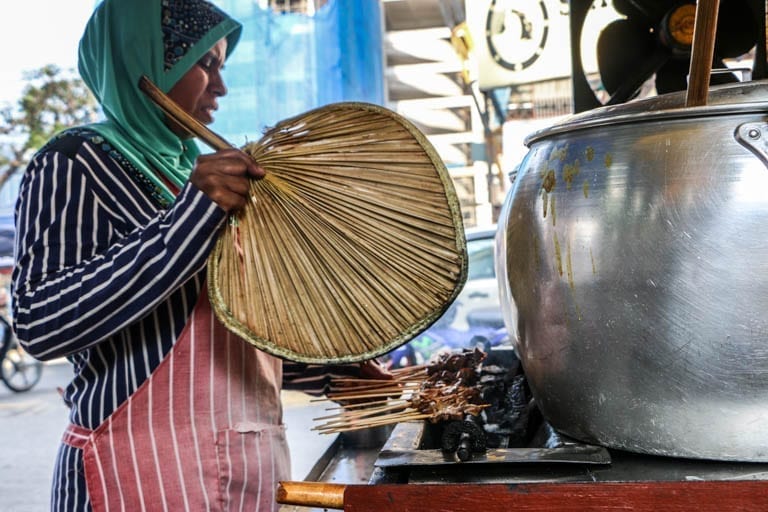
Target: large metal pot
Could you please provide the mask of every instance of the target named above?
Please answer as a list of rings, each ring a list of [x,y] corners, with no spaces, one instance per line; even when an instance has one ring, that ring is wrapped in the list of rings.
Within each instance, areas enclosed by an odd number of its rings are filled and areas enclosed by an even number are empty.
[[[768,461],[768,162],[768,83],[756,81],[711,89],[706,107],[684,108],[684,92],[589,111],[527,137],[528,151],[504,206],[497,235],[497,263],[505,320],[542,413],[557,430],[580,440],[643,453],[721,460]]]

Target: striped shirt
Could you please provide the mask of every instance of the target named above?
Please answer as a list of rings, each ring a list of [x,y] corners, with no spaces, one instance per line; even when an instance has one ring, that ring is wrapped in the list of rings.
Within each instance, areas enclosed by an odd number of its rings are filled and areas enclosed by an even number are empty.
[[[93,430],[147,379],[176,341],[192,311],[204,283],[206,260],[227,214],[189,182],[171,205],[162,205],[150,182],[96,133],[85,130],[72,130],[54,139],[31,160],[22,181],[16,211],[16,265],[13,275],[13,302],[16,333],[24,348],[42,361],[65,357],[73,364],[74,376],[62,395],[70,410],[70,422]],[[54,480],[54,510],[83,510],[86,500],[82,478],[72,478],[82,466],[79,450],[64,446],[61,450]],[[357,374],[357,366],[329,368],[285,362],[285,387],[320,394],[334,375]]]

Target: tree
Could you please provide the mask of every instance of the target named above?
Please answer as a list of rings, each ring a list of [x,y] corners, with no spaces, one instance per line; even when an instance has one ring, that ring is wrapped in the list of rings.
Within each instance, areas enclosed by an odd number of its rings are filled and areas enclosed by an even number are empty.
[[[24,77],[27,83],[16,106],[5,106],[0,109],[0,189],[13,174],[26,167],[30,157],[56,133],[66,128],[96,120],[98,116],[98,107],[94,98],[83,82],[72,71],[66,72],[54,65],[48,65],[28,73]]]

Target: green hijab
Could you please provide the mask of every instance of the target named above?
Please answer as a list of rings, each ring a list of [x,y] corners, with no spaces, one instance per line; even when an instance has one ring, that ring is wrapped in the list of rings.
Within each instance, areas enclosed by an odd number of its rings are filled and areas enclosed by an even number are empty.
[[[223,37],[227,38],[227,57],[235,47],[241,32],[241,25],[213,5],[203,0],[103,0],[91,17],[80,42],[78,67],[81,76],[103,108],[107,121],[88,126],[102,136],[144,174],[170,203],[174,196],[157,172],[180,189],[187,180],[200,150],[195,143],[186,144],[164,124],[164,115],[138,87],[139,76],[146,75],[166,94],[179,79]]]

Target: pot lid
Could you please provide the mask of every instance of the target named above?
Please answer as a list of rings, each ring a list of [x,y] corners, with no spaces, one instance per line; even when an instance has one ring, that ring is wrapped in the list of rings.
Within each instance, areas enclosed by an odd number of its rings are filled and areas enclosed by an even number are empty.
[[[706,106],[685,107],[686,90],[632,101],[618,105],[600,107],[581,113],[569,116],[547,128],[536,131],[525,138],[525,145],[529,146],[540,139],[563,133],[600,126],[683,118],[712,116],[754,112],[768,112],[768,79],[710,87]]]

